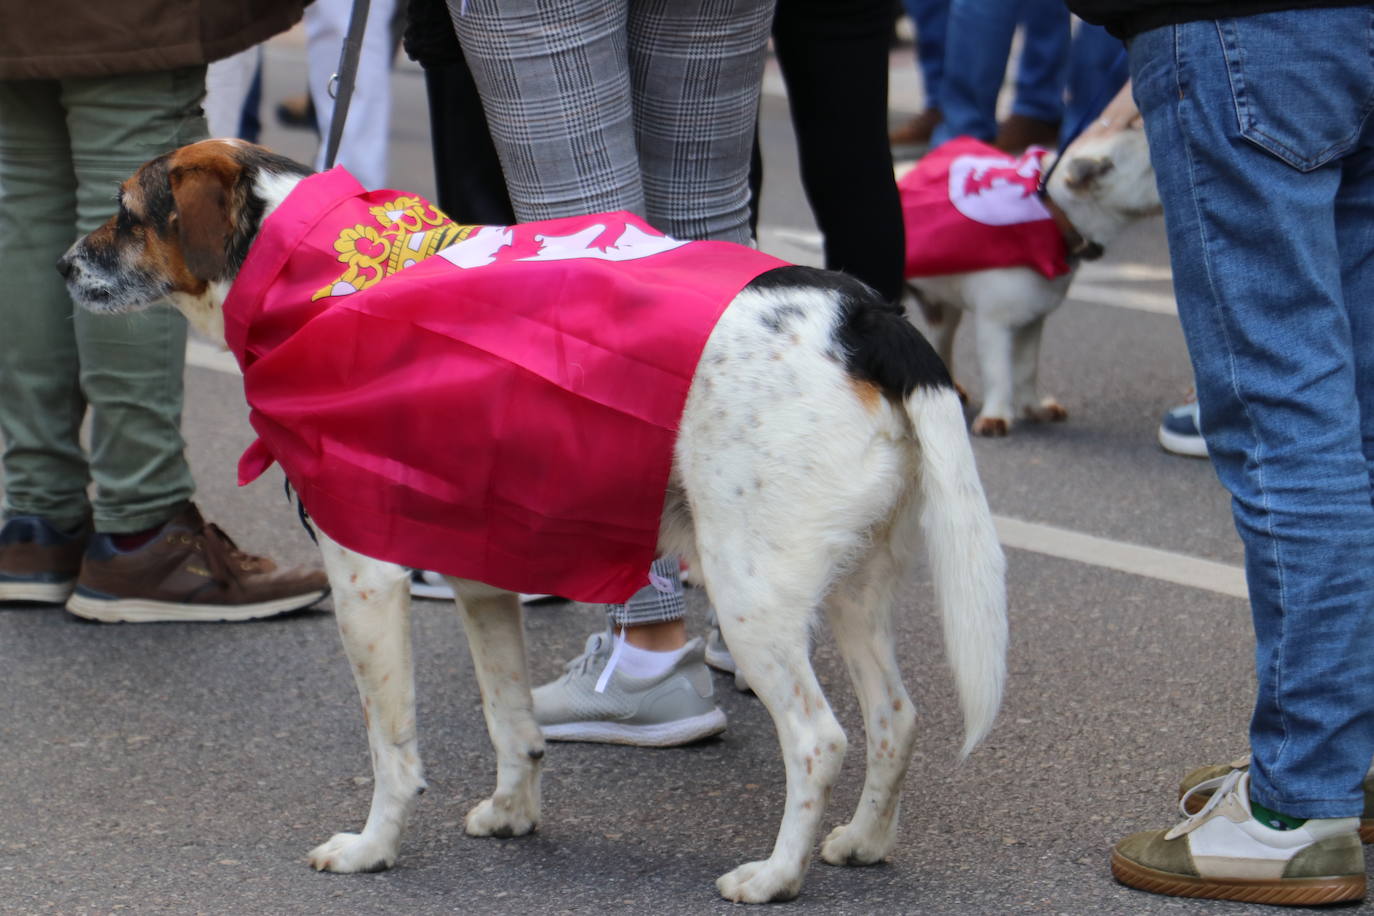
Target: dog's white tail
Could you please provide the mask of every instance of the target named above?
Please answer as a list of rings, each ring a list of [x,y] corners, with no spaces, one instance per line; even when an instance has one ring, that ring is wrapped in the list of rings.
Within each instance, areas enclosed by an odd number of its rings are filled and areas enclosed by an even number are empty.
[[[919,446],[923,506],[920,521],[926,542],[936,598],[940,606],[947,657],[952,668],[964,716],[966,738],[961,752],[965,757],[990,730],[1000,705],[1004,681],[1007,634],[1005,586],[1005,561],[976,468],[960,401],[953,388],[918,386],[905,400]]]

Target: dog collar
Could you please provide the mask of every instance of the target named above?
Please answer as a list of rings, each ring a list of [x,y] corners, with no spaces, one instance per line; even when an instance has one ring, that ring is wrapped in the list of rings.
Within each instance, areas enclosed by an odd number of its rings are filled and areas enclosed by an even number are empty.
[[[1059,205],[1046,193],[1041,193],[1041,200],[1052,217],[1064,240],[1068,257],[1079,260],[1096,260],[1105,253],[1102,245],[1085,237],[1074,225]]]

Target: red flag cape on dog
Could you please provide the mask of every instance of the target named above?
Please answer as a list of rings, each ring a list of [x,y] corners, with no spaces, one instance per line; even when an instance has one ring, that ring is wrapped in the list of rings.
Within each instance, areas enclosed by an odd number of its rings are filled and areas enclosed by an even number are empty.
[[[1027,266],[1050,278],[1068,273],[1067,248],[1060,230],[1036,193],[1046,149],[1033,146],[1016,158],[971,137],[959,137],[944,143],[925,156],[898,183],[903,208],[907,242],[906,277],[937,276],[1000,267]]]
[[[242,366],[251,424],[260,437],[239,462],[241,485],[278,461],[315,522],[336,541],[369,556],[526,592],[549,593],[592,602],[622,601],[648,582],[680,415],[701,350],[724,308],[749,281],[784,262],[736,244],[671,240],[627,212],[502,227],[455,226],[425,200],[396,190],[366,191],[342,168],[305,179],[265,221],[225,302],[226,340]]]

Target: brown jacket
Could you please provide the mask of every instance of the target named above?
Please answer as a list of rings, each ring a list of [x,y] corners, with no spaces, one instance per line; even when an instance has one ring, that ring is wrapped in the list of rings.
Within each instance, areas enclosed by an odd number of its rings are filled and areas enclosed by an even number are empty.
[[[300,19],[306,0],[3,0],[0,4],[0,79],[21,79],[102,76],[170,69],[206,63],[238,52],[287,29]]]

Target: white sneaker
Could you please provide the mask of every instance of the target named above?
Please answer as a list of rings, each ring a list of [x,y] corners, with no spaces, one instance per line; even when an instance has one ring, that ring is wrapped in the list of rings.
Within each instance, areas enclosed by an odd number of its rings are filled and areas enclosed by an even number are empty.
[[[443,575],[435,572],[413,569],[410,572],[410,594],[414,597],[442,600],[454,600],[455,594]],[[543,594],[522,594],[518,597],[523,604],[530,604],[560,599],[555,596]]]
[[[1111,858],[1113,876],[1122,884],[1159,894],[1273,904],[1306,906],[1363,899],[1366,883],[1358,817],[1307,820],[1299,827],[1279,831],[1255,819],[1249,801],[1249,770],[1236,770],[1194,788],[1213,792],[1211,798],[1200,811],[1168,831],[1151,831],[1130,835],[1115,846]]]
[[[1157,434],[1160,445],[1167,451],[1184,456],[1204,458],[1208,456],[1207,445],[1200,428],[1199,407],[1196,399],[1168,410],[1163,417]]]

